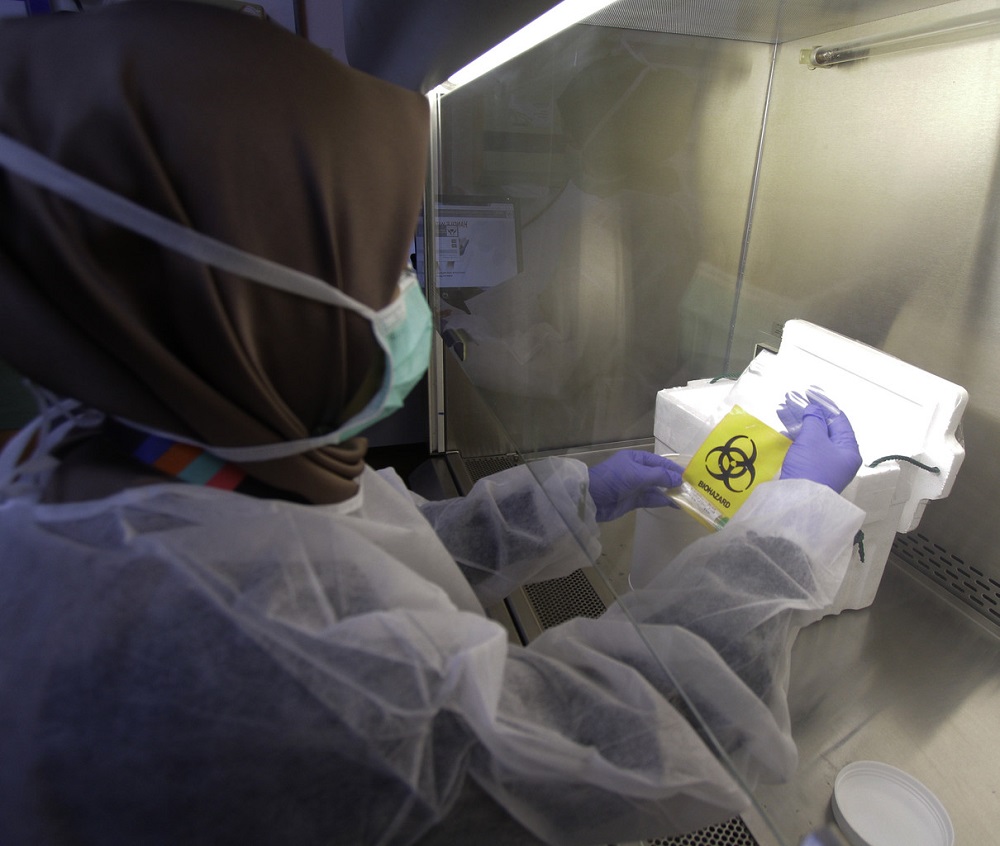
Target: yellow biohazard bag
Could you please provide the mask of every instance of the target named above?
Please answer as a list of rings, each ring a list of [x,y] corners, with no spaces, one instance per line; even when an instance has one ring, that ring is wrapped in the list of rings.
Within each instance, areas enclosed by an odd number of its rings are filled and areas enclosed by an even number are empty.
[[[683,474],[682,486],[670,492],[671,498],[683,509],[710,528],[719,529],[730,519],[758,485],[777,477],[792,441],[738,406],[733,406],[712,431],[695,453]]]

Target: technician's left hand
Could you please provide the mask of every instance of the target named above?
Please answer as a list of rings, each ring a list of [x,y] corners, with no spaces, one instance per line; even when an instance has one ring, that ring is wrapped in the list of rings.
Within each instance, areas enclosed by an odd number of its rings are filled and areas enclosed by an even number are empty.
[[[616,519],[636,508],[674,505],[662,489],[675,487],[681,484],[683,469],[673,461],[648,452],[633,450],[623,450],[589,470],[589,490],[597,509],[597,522],[605,522]]]
[[[840,494],[854,478],[863,463],[854,431],[846,415],[842,412],[835,414],[820,404],[811,403],[804,409],[801,428],[785,456],[780,478],[806,479],[828,486]]]

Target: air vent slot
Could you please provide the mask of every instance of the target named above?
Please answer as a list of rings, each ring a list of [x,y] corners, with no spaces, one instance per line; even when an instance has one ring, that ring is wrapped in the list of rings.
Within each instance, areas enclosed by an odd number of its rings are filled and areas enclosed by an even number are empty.
[[[987,618],[992,624],[1000,626],[1000,581],[988,575],[984,571],[956,556],[918,532],[897,535],[892,551],[899,559],[923,574]]]

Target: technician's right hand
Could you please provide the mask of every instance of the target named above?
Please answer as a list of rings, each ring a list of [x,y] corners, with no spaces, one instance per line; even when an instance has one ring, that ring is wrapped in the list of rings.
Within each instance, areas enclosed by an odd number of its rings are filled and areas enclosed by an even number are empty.
[[[829,486],[838,493],[842,492],[853,479],[862,464],[862,460],[853,428],[844,412],[832,414],[821,405],[813,403],[804,408],[801,429],[787,452],[782,468],[780,479],[806,479]]]
[[[589,491],[596,506],[596,522],[606,522],[619,518],[633,509],[669,506],[675,507],[663,490],[681,485],[683,469],[671,460],[649,452],[624,449],[589,470]]]

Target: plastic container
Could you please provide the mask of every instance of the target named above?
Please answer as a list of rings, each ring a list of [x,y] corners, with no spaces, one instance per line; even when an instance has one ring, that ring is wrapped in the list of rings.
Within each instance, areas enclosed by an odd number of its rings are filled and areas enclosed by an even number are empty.
[[[832,808],[835,820],[851,846],[954,846],[954,830],[949,815],[937,797],[924,785],[904,771],[880,762],[858,761],[843,767],[835,781]]]

